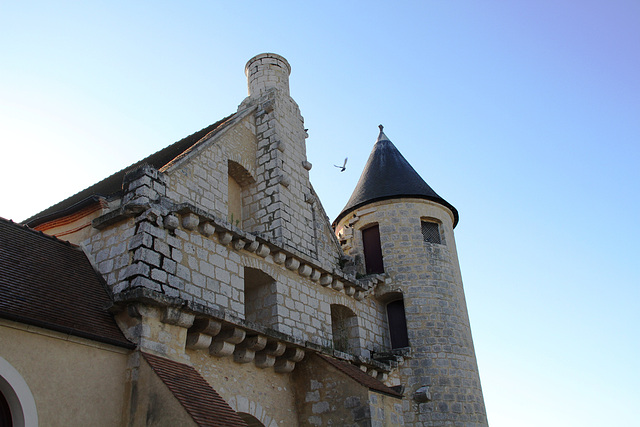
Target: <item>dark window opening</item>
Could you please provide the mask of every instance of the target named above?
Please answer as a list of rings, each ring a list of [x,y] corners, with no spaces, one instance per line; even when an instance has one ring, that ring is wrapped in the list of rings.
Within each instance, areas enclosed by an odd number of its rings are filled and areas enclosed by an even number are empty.
[[[357,317],[354,312],[350,309],[348,307],[336,304],[332,304],[331,307],[332,337],[334,348],[339,351],[347,353],[353,353],[359,346],[359,338]]]
[[[362,233],[366,272],[368,274],[384,273],[384,270],[380,238],[379,226],[377,225],[362,230]]]
[[[425,221],[421,221],[421,229],[423,237],[424,242],[431,243],[441,244],[440,228],[438,223]]]
[[[274,327],[277,321],[277,286],[275,280],[267,274],[259,270],[247,267],[244,267],[244,283],[245,317],[246,321],[256,323],[268,327]]]
[[[390,336],[391,340],[391,346],[393,349],[407,347],[409,346],[404,304],[403,299],[398,299],[387,304],[387,312]]]
[[[12,426],[12,419],[11,412],[9,404],[4,395],[0,391],[0,426]]]

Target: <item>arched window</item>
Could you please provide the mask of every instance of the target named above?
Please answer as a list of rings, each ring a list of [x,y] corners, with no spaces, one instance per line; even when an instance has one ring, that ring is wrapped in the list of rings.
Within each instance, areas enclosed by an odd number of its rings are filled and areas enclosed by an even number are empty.
[[[18,371],[8,362],[4,358],[0,357],[0,402],[0,411],[5,412],[0,414],[0,425],[27,426],[38,424],[38,417],[34,398],[27,384]],[[6,414],[7,410],[9,412],[8,419]],[[9,419],[13,424],[7,422]]]
[[[378,223],[362,230],[362,235],[366,272],[368,274],[383,273],[384,271],[379,228]]]
[[[262,422],[252,415],[248,413],[240,412],[238,412],[238,414],[242,420],[246,423],[248,427],[265,427],[265,426]]]
[[[349,353],[355,353],[359,346],[359,333],[357,317],[353,311],[345,306],[337,304],[331,304],[332,335],[334,348],[339,351]]]
[[[387,304],[387,313],[391,345],[392,349],[407,347],[409,346],[407,327],[404,304],[403,298],[399,298],[392,301]]]

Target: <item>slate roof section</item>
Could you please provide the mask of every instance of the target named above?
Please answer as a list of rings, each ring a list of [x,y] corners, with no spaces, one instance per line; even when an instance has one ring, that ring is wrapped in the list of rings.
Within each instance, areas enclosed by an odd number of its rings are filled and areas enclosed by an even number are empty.
[[[337,359],[318,353],[317,355],[322,359],[360,384],[370,389],[393,397],[402,398],[402,394],[387,386],[383,383],[364,372],[354,365],[341,360]]]
[[[19,322],[126,348],[132,348],[136,346],[126,339],[107,309],[112,302],[101,277],[94,269],[82,250],[78,247],[0,217],[0,317]]]
[[[346,205],[333,223],[334,227],[340,220],[351,212],[367,204],[378,201],[404,197],[412,197],[426,199],[437,203],[452,211],[454,218],[454,227],[458,224],[458,211],[434,191],[413,168],[384,133],[380,124],[380,133],[352,195]]]
[[[211,125],[180,140],[116,173],[62,201],[23,221],[24,224],[34,227],[43,223],[66,215],[90,204],[96,202],[101,198],[107,198],[118,195],[122,190],[122,182],[126,173],[144,164],[160,169],[196,146],[199,142],[203,141],[221,129],[235,114],[232,114]]]
[[[193,367],[147,353],[142,353],[146,361],[187,411],[198,425],[204,427],[246,427],[247,425],[239,416]]]

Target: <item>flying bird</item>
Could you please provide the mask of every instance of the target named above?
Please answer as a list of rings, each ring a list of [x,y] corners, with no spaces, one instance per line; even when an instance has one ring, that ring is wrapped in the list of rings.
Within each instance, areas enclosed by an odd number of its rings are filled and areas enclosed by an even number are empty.
[[[345,158],[344,162],[342,166],[334,165],[334,167],[336,167],[340,169],[340,172],[344,172],[346,170],[346,166],[348,158],[349,157]]]

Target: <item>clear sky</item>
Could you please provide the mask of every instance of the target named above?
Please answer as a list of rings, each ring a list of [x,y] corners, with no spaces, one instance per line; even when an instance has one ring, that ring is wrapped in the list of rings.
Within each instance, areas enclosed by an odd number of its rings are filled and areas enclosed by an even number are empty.
[[[640,2],[636,0],[592,0],[364,2],[66,1],[0,1],[0,216],[20,221],[234,111],[246,95],[245,62],[259,52],[281,53],[292,64],[291,93],[300,106],[309,134],[307,149],[312,181],[331,220],[347,202],[378,134],[378,124],[431,187],[461,212],[456,237],[489,422],[494,427],[639,426],[640,336],[640,223]],[[344,174],[332,166],[350,157]]]

